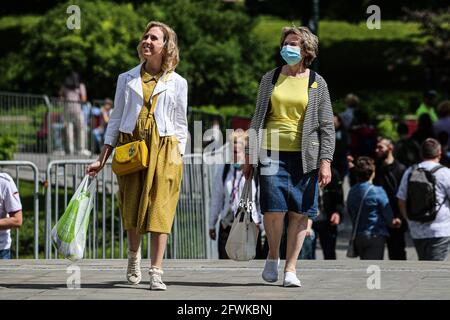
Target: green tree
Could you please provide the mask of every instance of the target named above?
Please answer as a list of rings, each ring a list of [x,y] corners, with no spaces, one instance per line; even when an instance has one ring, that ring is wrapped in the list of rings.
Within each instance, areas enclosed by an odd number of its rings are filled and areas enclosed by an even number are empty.
[[[409,11],[407,15],[420,23],[421,36],[426,39],[426,43],[422,46],[418,46],[413,59],[418,56],[421,63],[425,66],[427,85],[439,89],[448,97],[450,93],[450,6],[446,9],[433,12],[428,10],[422,11]]]
[[[7,89],[21,91],[55,94],[68,72],[72,70],[79,72],[90,90],[87,95],[102,97],[112,94],[112,86],[119,73],[138,62],[135,48],[138,42],[145,19],[137,13],[131,4],[115,4],[107,2],[92,2],[82,0],[58,5],[43,16],[29,31],[22,40],[22,47],[20,51],[8,55],[2,59],[0,70],[0,86]],[[70,30],[66,24],[68,16],[66,9],[71,4],[79,5],[81,10],[81,29]]]
[[[173,27],[177,34],[180,48],[180,55],[181,61],[177,71],[187,78],[189,84],[190,98],[190,105],[210,105],[243,104],[254,103],[260,78],[271,65],[272,49],[266,46],[252,35],[255,21],[250,18],[239,6],[228,6],[220,1],[198,0],[162,0],[143,6],[140,11],[149,19],[161,20]]]
[[[195,0],[168,0],[154,1],[139,6],[130,4],[119,4],[111,2],[79,0],[58,5],[43,16],[25,36],[21,50],[1,58],[0,71],[0,87],[10,90],[52,94],[56,94],[66,75],[72,70],[79,72],[87,86],[89,99],[114,95],[114,86],[118,75],[139,63],[136,48],[147,23],[151,20],[159,20],[173,27],[177,33],[179,41],[181,61],[177,71],[189,81],[189,105],[205,105],[209,104],[222,105],[254,103],[260,77],[270,67],[271,51],[251,34],[255,21],[247,15],[242,6],[225,4],[221,1]],[[69,15],[65,12],[69,4],[78,4],[81,10],[81,30],[69,30],[65,24]]]

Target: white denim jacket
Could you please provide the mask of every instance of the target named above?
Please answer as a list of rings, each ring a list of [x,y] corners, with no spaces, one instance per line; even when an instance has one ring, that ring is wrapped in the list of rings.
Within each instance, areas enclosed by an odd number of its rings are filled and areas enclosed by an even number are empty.
[[[156,85],[151,97],[150,104],[155,95],[159,93],[155,108],[154,115],[158,130],[160,136],[168,136],[175,135],[179,142],[179,150],[182,156],[185,152],[188,131],[187,124],[187,94],[188,88],[186,80],[174,71],[171,71],[166,78],[166,72],[161,76]],[[122,132],[131,134],[135,128],[139,114],[144,103],[143,98],[142,80],[140,74],[142,64],[139,65],[128,71],[119,75],[115,94],[114,105],[105,135],[105,144],[115,147],[117,143],[119,132]]]

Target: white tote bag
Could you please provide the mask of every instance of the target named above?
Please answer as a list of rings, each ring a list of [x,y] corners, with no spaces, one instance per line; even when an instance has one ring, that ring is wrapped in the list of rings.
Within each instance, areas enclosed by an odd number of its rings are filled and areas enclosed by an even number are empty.
[[[238,261],[248,261],[254,259],[256,254],[256,247],[259,229],[252,219],[252,209],[254,205],[252,198],[252,177],[245,182],[237,212],[235,214],[234,219],[225,248],[227,254],[230,259]]]
[[[72,261],[76,261],[82,259],[84,255],[84,251],[86,243],[86,235],[88,228],[90,213],[93,207],[93,202],[96,191],[96,182],[95,178],[89,185],[89,177],[87,174],[78,187],[70,201],[64,213],[53,228],[51,232],[52,239],[55,246],[64,257]]]

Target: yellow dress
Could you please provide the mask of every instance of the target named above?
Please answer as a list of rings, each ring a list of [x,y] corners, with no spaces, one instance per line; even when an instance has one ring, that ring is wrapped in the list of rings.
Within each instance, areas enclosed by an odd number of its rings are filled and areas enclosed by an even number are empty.
[[[125,230],[136,228],[141,235],[149,232],[170,233],[173,223],[180,190],[183,166],[182,158],[178,148],[178,140],[175,135],[160,137],[149,100],[158,80],[162,74],[153,77],[142,69],[141,74],[144,100],[144,104],[138,117],[135,129],[132,134],[120,132],[118,140],[118,146],[143,138],[149,150],[149,165],[147,169],[131,174],[117,177],[119,186],[119,203],[123,224]],[[148,128],[145,127],[148,120]]]

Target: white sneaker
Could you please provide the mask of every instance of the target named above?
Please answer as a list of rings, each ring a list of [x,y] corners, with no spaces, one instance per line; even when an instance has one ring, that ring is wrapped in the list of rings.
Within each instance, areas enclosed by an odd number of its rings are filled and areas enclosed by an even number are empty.
[[[127,279],[130,284],[132,284],[136,285],[140,283],[141,279],[141,271],[140,267],[141,257],[141,252],[140,248],[135,252],[128,250],[128,260],[127,275]]]
[[[292,272],[285,272],[284,275],[284,279],[283,286],[286,287],[301,287],[301,283],[299,279],[297,278],[296,273]]]
[[[267,282],[273,283],[274,282],[278,281],[278,270],[280,262],[280,261],[279,257],[277,260],[267,259],[266,260],[264,269],[262,273],[262,278]]]
[[[155,267],[151,267],[149,271],[150,279],[150,290],[166,290],[166,286],[163,282],[161,278],[162,274],[163,274],[163,270]]]

